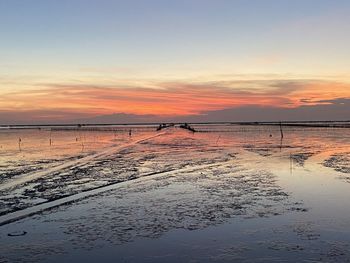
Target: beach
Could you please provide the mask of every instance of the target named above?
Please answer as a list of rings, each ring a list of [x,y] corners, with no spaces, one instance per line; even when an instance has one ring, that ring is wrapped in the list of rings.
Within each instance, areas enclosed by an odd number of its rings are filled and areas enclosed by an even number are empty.
[[[350,129],[338,127],[305,127],[283,126],[283,138],[280,125],[236,125],[230,124],[194,125],[195,133],[175,126],[156,131],[156,126],[149,125],[137,126],[55,127],[12,129],[0,129],[0,262],[234,262],[350,262],[350,208],[347,201],[350,197]]]

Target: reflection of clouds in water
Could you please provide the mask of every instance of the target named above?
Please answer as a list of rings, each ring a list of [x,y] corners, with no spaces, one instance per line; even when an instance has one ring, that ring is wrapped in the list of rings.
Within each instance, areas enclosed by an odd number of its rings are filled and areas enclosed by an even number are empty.
[[[74,194],[110,183],[133,179],[148,173],[157,172],[170,169],[176,169],[201,163],[211,163],[232,157],[232,152],[239,152],[241,145],[245,149],[265,157],[274,157],[286,152],[291,153],[297,164],[302,165],[309,156],[315,152],[315,148],[325,150],[330,147],[335,148],[344,145],[345,136],[343,131],[331,129],[322,129],[310,128],[306,129],[285,127],[285,136],[282,147],[275,137],[269,139],[268,134],[280,132],[276,127],[258,127],[235,126],[225,125],[226,129],[231,129],[231,133],[198,133],[194,135],[177,129],[162,136],[146,141],[102,159],[92,161],[82,166],[62,170],[57,173],[53,173],[26,186],[26,190],[18,188],[11,192],[0,194],[4,197],[8,195],[10,199],[3,198],[0,210],[5,213],[16,208],[16,203],[21,209],[43,200],[54,200],[63,196]],[[31,169],[40,170],[53,164],[47,163],[33,162],[25,159],[25,167],[19,168],[15,165],[8,165],[8,173],[4,172],[2,178],[7,178],[27,172]],[[113,137],[112,134],[101,132],[95,132],[100,136]],[[70,147],[75,150],[76,144],[67,145],[67,152]],[[62,137],[66,132],[59,131],[56,136]],[[66,162],[66,159],[54,160],[54,162]],[[32,137],[37,140],[39,135],[35,133]],[[214,126],[202,126],[215,130]],[[13,206],[9,207],[12,202]],[[12,195],[15,199],[11,199]]]
[[[221,134],[218,142],[218,135],[198,134],[193,135],[178,131],[147,141],[101,159],[94,160],[79,167],[62,170],[8,194],[21,193],[12,200],[15,208],[20,203],[31,205],[38,198],[54,199],[63,195],[75,193],[112,182],[127,181],[150,173],[192,167],[193,170],[137,180],[126,186],[119,185],[116,190],[50,211],[27,221],[36,226],[40,226],[38,233],[45,233],[39,236],[31,232],[25,237],[34,241],[30,243],[24,239],[17,239],[15,247],[7,244],[0,249],[0,262],[2,254],[11,259],[20,259],[27,262],[29,256],[34,263],[37,258],[45,258],[47,253],[55,254],[66,253],[72,247],[76,249],[93,249],[103,245],[105,241],[113,245],[133,241],[140,237],[158,238],[167,232],[176,229],[196,230],[215,225],[222,225],[231,218],[249,218],[272,217],[286,213],[307,212],[302,203],[293,201],[276,183],[276,178],[268,171],[258,170],[255,161],[263,162],[268,161],[270,165],[280,165],[277,158],[290,158],[290,152],[294,153],[295,158],[303,163],[313,154],[331,147],[339,151],[339,146],[344,145],[343,138],[338,135],[330,138],[330,131],[325,132],[324,137],[320,136],[320,132],[311,130],[301,135],[287,130],[283,146],[280,150],[279,141],[272,141],[261,132]],[[319,233],[311,226],[296,224],[290,229],[283,228],[281,237],[285,242],[279,242],[277,238],[265,242],[263,248],[275,251],[301,252],[312,248],[315,257],[321,255],[323,247]],[[234,254],[242,254],[249,258],[247,254],[255,245],[248,242],[240,247],[230,246],[223,253],[223,258],[230,257]],[[338,154],[329,158],[330,162],[346,168],[349,163],[349,155]],[[341,246],[335,245],[333,252],[327,248],[324,253],[329,254],[344,250]],[[306,250],[301,250],[300,242],[316,242],[311,246],[303,246]],[[291,233],[299,238],[295,241],[287,240]],[[62,240],[53,239],[52,233],[58,234]],[[211,164],[207,167],[199,169],[202,164]],[[21,221],[17,224],[27,230]],[[256,153],[247,155],[245,150]],[[337,259],[347,257],[336,255]],[[263,157],[268,152],[268,158]],[[61,241],[68,238],[67,242]]]
[[[127,148],[103,158],[98,158],[82,165],[63,169],[28,183],[24,186],[20,186],[16,189],[10,189],[10,191],[3,191],[0,201],[0,213],[6,213],[31,206],[46,200],[52,201],[67,196],[112,183],[122,182],[137,178],[151,173],[155,173],[170,170],[179,169],[190,166],[208,164],[232,159],[232,155],[222,154],[222,148],[218,147],[212,148],[208,139],[195,139],[191,137],[186,137],[187,133],[180,132],[179,134],[172,134],[168,136],[158,137]]]

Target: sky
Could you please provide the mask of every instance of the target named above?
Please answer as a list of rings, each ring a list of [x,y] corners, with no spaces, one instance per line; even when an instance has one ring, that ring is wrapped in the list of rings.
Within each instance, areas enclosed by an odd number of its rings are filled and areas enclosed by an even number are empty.
[[[182,119],[215,115],[217,119],[232,120],[251,119],[262,120],[259,111],[265,111],[264,119],[304,119],[306,115],[314,120],[329,119],[346,119],[350,108],[350,1],[343,0],[153,0],[0,0],[0,124],[43,123],[65,123],[111,116],[107,121],[119,121],[115,116],[130,117],[147,115],[147,121]],[[342,107],[341,113],[328,114],[332,105],[336,108]],[[309,115],[299,114],[304,109],[314,112]]]

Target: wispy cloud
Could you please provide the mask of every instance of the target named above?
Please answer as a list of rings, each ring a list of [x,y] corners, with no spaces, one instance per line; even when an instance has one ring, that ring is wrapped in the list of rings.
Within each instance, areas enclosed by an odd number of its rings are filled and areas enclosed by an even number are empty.
[[[258,80],[220,80],[200,82],[191,81],[153,82],[133,86],[120,84],[112,85],[99,84],[53,83],[37,84],[31,89],[3,93],[0,98],[0,111],[8,113],[40,112],[41,116],[32,117],[57,118],[57,111],[60,119],[69,119],[73,116],[77,117],[94,116],[119,112],[134,114],[152,114],[160,116],[171,116],[201,114],[202,112],[253,105],[268,107],[293,108],[304,105],[328,103],[339,98],[350,98],[350,84],[343,82],[303,79],[284,79]]]

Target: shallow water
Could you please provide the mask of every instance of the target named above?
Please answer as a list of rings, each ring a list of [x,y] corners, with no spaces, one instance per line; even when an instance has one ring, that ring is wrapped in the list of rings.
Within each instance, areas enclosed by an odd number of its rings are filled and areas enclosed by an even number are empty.
[[[202,132],[193,133],[177,128],[171,128],[156,132],[154,127],[132,127],[131,137],[127,127],[98,127],[94,129],[58,130],[0,130],[0,137],[0,244],[0,262],[56,262],[69,261],[94,262],[98,260],[109,262],[229,262],[236,260],[243,262],[350,262],[350,219],[349,192],[350,129],[285,127],[282,141],[279,126],[196,125],[195,129]]]

